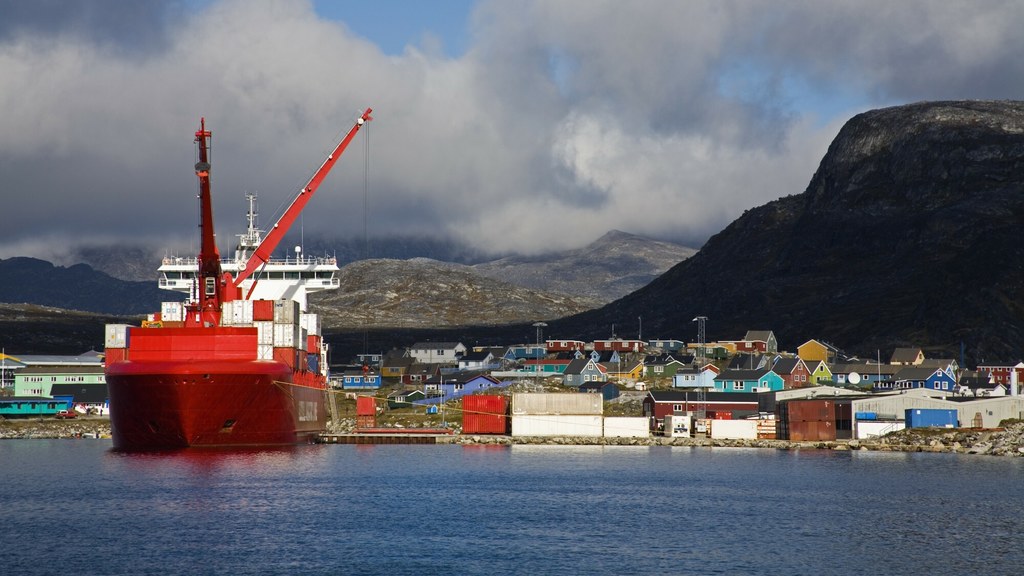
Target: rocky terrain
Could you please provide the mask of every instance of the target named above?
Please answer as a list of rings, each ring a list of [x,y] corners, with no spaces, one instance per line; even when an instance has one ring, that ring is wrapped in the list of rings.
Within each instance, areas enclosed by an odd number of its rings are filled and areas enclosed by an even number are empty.
[[[596,328],[643,316],[645,334],[685,338],[696,333],[693,317],[707,316],[707,339],[740,339],[747,330],[774,330],[781,348],[792,349],[811,338],[828,341],[849,352],[869,357],[897,346],[923,346],[927,355],[959,359],[962,342],[970,365],[978,360],[1018,360],[1024,345],[1024,244],[1019,241],[1024,222],[1024,102],[924,102],[867,112],[851,118],[834,140],[805,191],[750,210],[712,238],[697,253],[640,290],[605,307],[554,323],[549,329],[564,338],[588,339]]]
[[[391,328],[431,328],[455,326],[482,326],[546,320],[580,312],[601,305],[600,301],[532,290],[479,275],[467,266],[419,258],[410,260],[363,260],[346,265],[340,272],[340,289],[313,294],[310,298],[310,308],[321,315],[323,325],[332,329]]]

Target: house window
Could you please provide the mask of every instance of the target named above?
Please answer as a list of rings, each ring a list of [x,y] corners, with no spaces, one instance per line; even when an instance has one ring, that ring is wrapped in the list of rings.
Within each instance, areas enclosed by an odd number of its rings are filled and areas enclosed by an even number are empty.
[[[680,412],[684,409],[682,404],[673,404],[673,412]]]
[[[745,388],[745,384],[746,383],[737,381],[738,382],[733,382],[733,389],[736,390],[744,390]]]
[[[656,366],[654,371],[659,374],[662,373],[663,373],[664,369],[662,366]]]

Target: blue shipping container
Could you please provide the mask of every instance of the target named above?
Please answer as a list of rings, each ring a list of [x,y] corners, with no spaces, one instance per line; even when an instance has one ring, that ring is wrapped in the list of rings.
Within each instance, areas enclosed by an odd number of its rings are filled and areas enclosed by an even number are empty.
[[[855,412],[855,420],[877,420],[877,413],[873,412]]]
[[[939,427],[954,428],[958,426],[958,412],[954,409],[905,409],[905,424],[907,428]]]

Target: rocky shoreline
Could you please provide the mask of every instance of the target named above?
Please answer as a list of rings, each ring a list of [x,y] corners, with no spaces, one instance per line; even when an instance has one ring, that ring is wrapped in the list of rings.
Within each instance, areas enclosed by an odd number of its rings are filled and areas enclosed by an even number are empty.
[[[812,450],[951,453],[1019,457],[1024,456],[1024,422],[1016,422],[1004,428],[994,429],[910,429],[897,432],[878,439],[801,442],[781,440],[743,440],[696,438],[670,438],[657,436],[633,438],[575,437],[523,437],[458,434],[438,437],[438,443],[465,445],[575,445],[598,446],[675,446],[741,448],[763,448],[781,450]],[[0,420],[0,440],[31,439],[110,438],[110,423],[108,418],[84,418],[71,421],[46,419]]]

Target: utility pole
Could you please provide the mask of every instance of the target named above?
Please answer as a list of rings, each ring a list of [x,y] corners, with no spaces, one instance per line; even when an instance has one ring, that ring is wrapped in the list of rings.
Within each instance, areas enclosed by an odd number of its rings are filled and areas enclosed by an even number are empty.
[[[701,378],[704,361],[706,344],[706,325],[707,317],[703,316],[697,316],[692,321],[697,322],[698,329],[697,336],[697,376],[701,385],[698,388],[698,402],[697,417],[703,419],[706,415],[706,389]]]
[[[537,328],[537,340],[535,352],[536,359],[535,372],[535,383],[539,388],[539,376],[540,366],[539,362],[540,356],[540,348],[542,329],[548,325],[543,322],[537,322],[532,325]]]

